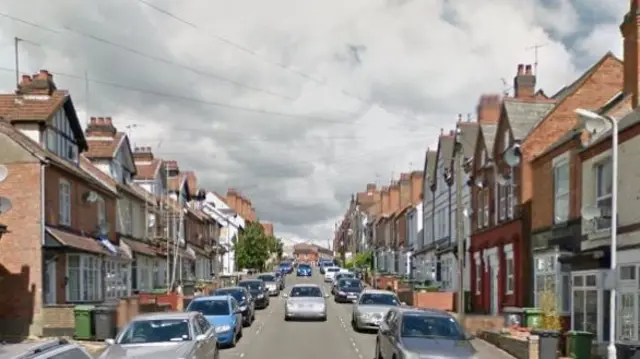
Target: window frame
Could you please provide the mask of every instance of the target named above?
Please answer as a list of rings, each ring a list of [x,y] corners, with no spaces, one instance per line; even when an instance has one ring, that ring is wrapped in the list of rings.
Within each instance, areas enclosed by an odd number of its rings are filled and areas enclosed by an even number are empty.
[[[558,312],[562,314],[570,314],[571,310],[571,271],[558,262],[561,253],[556,252],[550,253],[545,253],[534,256],[534,265],[533,269],[534,273],[534,306],[541,307],[540,298],[538,295],[542,291],[539,280],[543,277],[546,285],[547,281],[553,282]],[[565,289],[565,279],[568,284]]]
[[[608,208],[611,212],[611,204],[608,207],[599,205],[602,203],[610,202],[612,198],[612,188],[606,193],[600,193],[607,191],[601,188],[602,184],[601,182],[606,173],[605,170],[608,166],[610,172],[612,169],[612,161],[610,157],[598,162],[599,163],[594,164],[595,188],[595,206],[599,208]],[[611,221],[603,218],[597,218],[595,221],[595,227],[596,231],[605,231],[611,229]]]
[[[94,255],[74,253],[66,253],[66,267],[65,272],[68,282],[65,288],[65,297],[67,303],[97,302],[101,301],[104,297],[102,286],[102,258]],[[72,268],[69,264],[72,257],[78,257],[78,267],[72,269],[77,269],[79,282],[78,291],[78,298],[72,298],[71,287],[71,278],[70,273]],[[88,291],[93,289],[94,293]],[[89,289],[84,288],[89,285]]]
[[[586,309],[587,299],[587,293],[592,292],[596,292],[596,321],[595,326],[596,342],[601,343],[605,340],[605,330],[610,335],[608,329],[609,321],[605,316],[609,314],[608,310],[605,306],[609,300],[608,296],[604,295],[609,293],[603,289],[604,270],[588,270],[586,271],[576,271],[571,273],[571,292],[572,296],[571,307],[571,326],[572,330],[586,331],[595,332],[587,325],[591,322],[588,318]],[[576,292],[582,292],[583,296],[582,300],[584,305],[583,320],[582,326],[576,328],[576,311],[578,308],[576,301]],[[590,284],[586,282],[587,277],[593,278],[594,282]],[[582,278],[579,284],[577,278]]]
[[[72,183],[64,178],[60,178],[58,182],[58,224],[63,226],[70,227],[72,223],[71,217],[72,195]],[[66,193],[62,190],[66,188]]]
[[[499,199],[499,220],[504,221],[507,217],[507,203],[506,203],[508,199],[507,196],[507,185],[502,185],[498,183],[497,186]]]
[[[570,202],[570,164],[568,156],[562,156],[562,157],[553,161],[553,189],[554,211],[553,218],[554,224],[563,223],[569,220]],[[564,190],[561,190],[562,186],[560,185],[559,172],[566,170],[566,185],[564,186]],[[566,203],[560,209],[560,200],[566,200]],[[558,216],[560,212],[562,216]]]
[[[484,195],[483,204],[483,227],[488,227],[489,225],[490,207],[489,209],[490,200],[490,196],[489,189],[488,187],[483,189],[483,197]]]
[[[508,244],[503,247],[505,258],[505,292],[508,296],[515,292],[515,272],[514,253],[512,244]]]
[[[475,275],[475,285],[476,289],[474,294],[479,295],[481,294],[482,280],[482,263],[479,251],[474,254],[475,266],[476,266]]]

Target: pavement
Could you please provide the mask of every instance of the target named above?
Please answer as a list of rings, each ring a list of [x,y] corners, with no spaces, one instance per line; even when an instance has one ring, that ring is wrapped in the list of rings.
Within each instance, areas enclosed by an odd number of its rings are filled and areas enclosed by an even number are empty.
[[[351,304],[339,304],[334,302],[332,298],[327,299],[328,311],[328,318],[326,322],[284,322],[284,299],[280,296],[271,298],[270,306],[266,309],[257,311],[255,321],[251,327],[244,328],[242,337],[235,348],[221,349],[220,359],[246,358],[251,359],[265,358],[294,359],[304,358],[308,359],[345,358],[370,359],[374,358],[375,342],[375,333],[357,333],[351,328],[350,321],[352,308]],[[509,354],[477,338],[473,343],[478,352],[478,359],[514,359]],[[322,283],[322,279],[316,271],[313,278],[299,278],[294,275],[287,278],[287,287],[300,283],[308,282],[322,284],[326,292],[330,293],[329,285]],[[100,353],[94,351],[96,357]],[[288,288],[283,292],[288,292]]]

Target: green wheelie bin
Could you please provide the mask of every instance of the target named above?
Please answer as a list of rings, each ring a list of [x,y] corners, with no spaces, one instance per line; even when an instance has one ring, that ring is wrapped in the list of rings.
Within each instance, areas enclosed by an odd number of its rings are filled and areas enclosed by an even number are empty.
[[[74,307],[75,327],[75,339],[84,340],[89,340],[93,339],[93,319],[92,312],[96,307],[93,305],[78,305]]]

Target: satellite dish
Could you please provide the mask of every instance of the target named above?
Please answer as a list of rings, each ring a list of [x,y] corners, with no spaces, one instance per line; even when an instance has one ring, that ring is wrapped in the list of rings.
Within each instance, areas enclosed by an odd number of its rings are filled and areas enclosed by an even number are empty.
[[[0,214],[3,214],[11,210],[12,208],[12,203],[10,199],[5,197],[0,197]]]
[[[7,178],[8,174],[8,170],[6,166],[0,164],[0,183],[1,183]]]
[[[589,205],[588,206],[584,206],[581,210],[581,215],[583,219],[588,220],[592,220],[601,217],[601,210],[597,206]]]
[[[84,194],[84,201],[88,203],[93,203],[97,201],[99,197],[97,193],[93,191],[89,191]]]
[[[594,112],[584,109],[579,108],[574,111],[582,120],[587,131],[592,134],[599,133],[609,130],[612,126],[606,119]]]
[[[504,154],[504,160],[510,167],[514,167],[520,164],[521,158],[522,152],[521,154],[520,144],[515,143],[512,147],[510,147]]]
[[[155,221],[156,219],[155,214],[149,214],[148,221],[147,219],[147,224],[149,228],[154,226],[155,225]]]

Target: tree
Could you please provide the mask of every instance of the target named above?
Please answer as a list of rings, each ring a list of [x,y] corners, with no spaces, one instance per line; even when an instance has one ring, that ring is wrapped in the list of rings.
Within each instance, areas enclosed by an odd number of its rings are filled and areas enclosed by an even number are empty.
[[[251,222],[247,224],[246,228],[239,235],[237,239],[234,243],[235,257],[236,264],[239,269],[244,269],[253,268],[263,270],[266,261],[272,252],[268,242],[268,239],[265,235],[262,226],[258,223]]]

